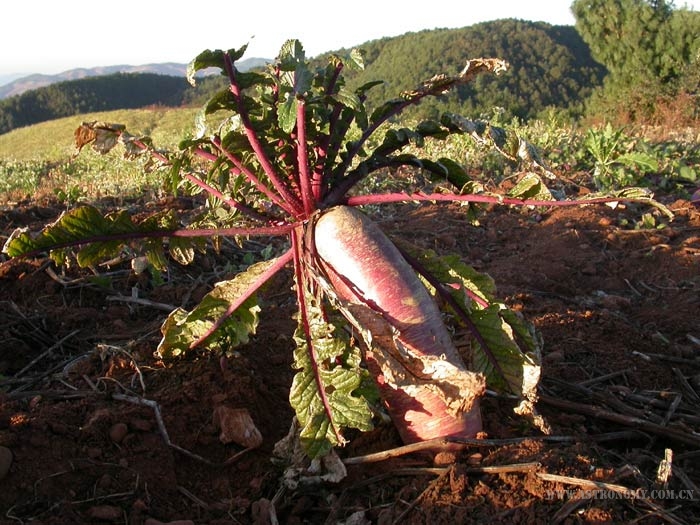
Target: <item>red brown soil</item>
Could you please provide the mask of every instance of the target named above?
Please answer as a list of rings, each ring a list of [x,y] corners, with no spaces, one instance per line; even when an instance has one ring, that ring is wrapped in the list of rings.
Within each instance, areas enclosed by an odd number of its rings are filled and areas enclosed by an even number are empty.
[[[670,203],[677,217],[665,230],[634,230],[621,226],[623,218],[632,224],[646,208],[613,209],[603,206],[548,211],[496,209],[481,217],[479,226],[470,225],[459,207],[424,205],[381,221],[388,232],[441,253],[456,252],[496,280],[501,298],[535,324],[545,343],[539,409],[562,441],[543,440],[541,432],[513,412],[510,400],[488,396],[483,402],[484,425],[488,439],[518,438],[513,443],[403,456],[380,462],[348,465],[348,476],[339,482],[282,490],[283,466],[272,461],[273,445],[287,434],[293,415],[286,398],[292,377],[291,361],[294,305],[289,276],[283,276],[267,294],[261,327],[252,341],[227,359],[205,356],[164,363],[153,356],[166,310],[112,299],[116,293],[130,297],[135,286],[148,301],[191,308],[215,281],[231,273],[222,259],[207,254],[192,268],[174,268],[171,281],[158,285],[132,276],[121,267],[95,269],[102,274],[114,272],[108,289],[89,283],[89,270],[59,270],[46,260],[9,262],[0,267],[2,347],[0,354],[0,445],[10,449],[14,458],[8,474],[0,481],[0,524],[168,523],[225,524],[302,523],[458,524],[509,523],[700,523],[699,411],[700,373],[700,213],[684,200]],[[656,489],[657,470],[666,449],[673,451],[673,471],[666,486],[676,497],[616,498],[610,489],[595,498],[574,499],[551,491],[580,488],[581,479],[638,489]],[[212,417],[215,407],[247,408],[264,439],[259,449],[243,452],[243,446],[222,443]],[[344,459],[400,446],[394,427],[385,424],[364,435],[347,434],[351,442],[337,452]],[[0,224],[5,235],[18,226],[39,224],[58,214],[57,206],[26,203],[0,214]],[[157,403],[172,446],[168,446],[152,408],[128,400],[146,399]],[[482,467],[498,467],[535,462],[528,471],[485,472]],[[547,481],[546,475],[570,476],[574,481]],[[694,490],[694,501],[676,496]],[[597,410],[597,415],[586,414],[582,406]],[[600,411],[622,416],[613,420]],[[132,398],[114,399],[115,392]]]

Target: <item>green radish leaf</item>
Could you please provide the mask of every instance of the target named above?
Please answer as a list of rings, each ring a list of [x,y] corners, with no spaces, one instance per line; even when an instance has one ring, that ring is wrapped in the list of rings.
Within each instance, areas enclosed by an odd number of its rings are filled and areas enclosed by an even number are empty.
[[[458,254],[450,254],[439,257],[434,251],[420,249],[401,240],[391,239],[400,249],[415,259],[438,280],[442,283],[448,285],[452,294],[471,311],[472,307],[469,303],[467,290],[475,297],[486,303],[490,302],[496,291],[495,281],[487,274],[479,272],[464,262]],[[433,292],[434,288],[427,283],[423,283]]]
[[[437,121],[431,120],[426,120],[418,124],[416,131],[425,137],[430,136],[439,139],[445,139],[449,134],[448,130],[444,127],[440,125]]]
[[[373,80],[375,81],[370,81],[364,84],[355,90],[356,94],[361,97],[365,95],[369,90],[376,86],[384,84],[384,81],[380,80]]]
[[[472,340],[473,370],[485,374],[488,387],[496,391],[516,394],[529,401],[536,399],[536,387],[539,380],[541,343],[535,329],[505,305],[495,300],[496,286],[491,277],[476,270],[462,261],[458,255],[437,256],[433,251],[420,251],[401,242],[400,248],[413,257],[440,282],[447,286],[450,294],[468,318],[468,322],[446,304],[442,308],[454,319],[454,323],[462,328],[476,329],[478,333]],[[431,292],[435,294],[435,288],[426,283]]]
[[[646,172],[653,172],[658,170],[659,166],[658,161],[654,156],[641,152],[631,152],[619,156],[614,161],[629,167],[636,167]]]
[[[500,392],[512,393],[531,400],[536,399],[536,388],[540,375],[539,343],[533,331],[528,330],[524,322],[502,303],[493,303],[485,309],[475,309],[470,312],[470,318],[488,346],[490,354],[496,356],[495,364],[479,342],[474,343],[473,363],[474,369],[481,372],[485,375],[488,387]],[[524,348],[518,344],[522,341]]]
[[[178,218],[171,210],[150,217],[140,223],[135,223],[132,217],[124,210],[104,215],[94,206],[85,205],[63,213],[56,221],[37,234],[32,234],[25,229],[19,229],[12,233],[3,247],[3,252],[12,257],[26,256],[49,251],[49,256],[58,264],[64,264],[68,255],[73,248],[78,265],[84,267],[98,264],[103,261],[120,255],[125,248],[132,249],[132,239],[142,238],[135,246],[138,252],[146,255],[155,268],[162,270],[167,266],[162,237],[178,228]],[[173,237],[170,244],[173,257],[182,264],[187,264],[193,256],[194,248],[203,246],[204,239],[196,237]]]
[[[342,86],[339,91],[331,96],[337,102],[348,108],[352,109],[354,111],[362,111],[363,109],[362,103],[359,97],[353,92],[349,90]]]
[[[271,84],[270,80],[265,76],[254,71],[247,71],[243,72],[237,71],[237,80],[241,89],[245,89],[262,84]]]
[[[174,237],[169,240],[169,252],[172,258],[182,265],[188,265],[192,263],[194,259],[195,252],[193,244],[190,239],[178,237]]]
[[[209,115],[221,110],[229,110],[227,111],[237,112],[237,103],[234,96],[229,89],[223,89],[215,94],[207,103],[204,109],[204,114]]]
[[[678,176],[679,178],[690,182],[694,182],[698,180],[698,172],[694,169],[687,165],[681,165],[678,171]]]
[[[301,318],[294,337],[297,346],[294,352],[294,366],[298,371],[294,378],[290,391],[290,403],[295,410],[301,429],[300,440],[308,455],[313,458],[325,455],[335,446],[344,444],[342,429],[349,427],[366,431],[372,428],[372,413],[366,400],[359,393],[366,385],[368,372],[360,366],[361,358],[360,348],[351,345],[349,339],[345,333],[326,321],[320,308],[307,299],[308,327],[311,338],[308,338]]]
[[[554,200],[554,198],[549,190],[540,177],[540,176],[532,172],[526,173],[508,193],[509,196],[522,199],[550,200]]]
[[[232,279],[218,283],[214,287],[191,312],[179,308],[171,313],[160,328],[163,335],[156,351],[164,358],[174,358],[186,353],[215,327],[216,323],[221,323],[216,330],[207,337],[203,344],[210,350],[224,351],[249,342],[249,334],[254,334],[258,325],[260,308],[255,295],[251,296],[231,312],[229,311],[234,303],[240,299],[256,279],[276,261],[272,260],[252,265]]]
[[[446,157],[440,157],[436,162],[425,159],[421,159],[424,168],[434,176],[430,178],[434,181],[442,181],[446,180],[458,188],[462,188],[466,184],[472,181],[466,171],[460,164]]]
[[[298,101],[296,97],[291,93],[287,93],[287,100],[278,107],[278,122],[281,129],[286,133],[291,133],[296,124]]]
[[[296,124],[298,102],[298,97],[304,97],[311,88],[313,75],[306,62],[305,53],[301,44],[298,40],[289,40],[283,45],[278,58],[279,67],[282,72],[280,78],[283,103],[278,106],[278,123],[283,132],[287,134],[291,133]]]
[[[215,67],[224,69],[224,52],[221,50],[204,50],[187,65],[186,77],[188,81],[192,86],[196,86],[195,74],[199,71],[211,67]]]
[[[392,99],[387,101],[375,109],[372,113],[370,117],[370,123],[375,124],[380,123],[385,120],[390,116],[396,114],[398,108],[406,104],[405,100],[399,99]]]
[[[358,70],[360,71],[365,69],[364,57],[362,50],[356,49],[352,49],[349,56],[349,59],[346,63],[349,69],[354,70]]]
[[[111,240],[101,240],[104,236],[115,234],[127,234],[133,232],[137,229],[126,212],[121,212],[111,215],[104,216],[97,208],[90,206],[83,206],[64,213],[52,224],[48,226],[36,236],[23,229],[16,230],[6,242],[2,251],[11,257],[17,257],[44,251],[53,251],[81,244],[96,243],[82,249],[78,255],[78,261],[81,266],[86,266],[98,262],[97,257],[116,255],[116,251],[122,243]]]

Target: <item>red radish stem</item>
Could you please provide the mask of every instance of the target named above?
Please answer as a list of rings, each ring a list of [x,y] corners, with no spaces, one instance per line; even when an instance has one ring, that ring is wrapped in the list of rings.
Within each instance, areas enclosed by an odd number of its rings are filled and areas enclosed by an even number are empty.
[[[314,242],[323,270],[342,299],[350,303],[365,305],[378,314],[394,329],[394,344],[388,356],[373,345],[367,356],[367,362],[375,376],[390,414],[404,441],[413,442],[440,437],[473,437],[482,429],[478,400],[484,389],[483,377],[467,370],[442,320],[440,310],[414,271],[395,246],[374,222],[353,207],[337,206],[323,213],[314,226]],[[442,367],[450,368],[446,374]]]
[[[237,71],[229,54],[225,52],[224,59],[225,70],[230,80],[230,90],[234,97],[238,106],[238,110],[248,141],[256,156],[261,167],[272,184],[275,189],[279,192],[279,196],[284,204],[283,208],[289,211],[288,207],[298,216],[303,209],[302,204],[296,196],[289,191],[287,186],[282,182],[266,151],[264,149],[261,141],[255,131],[248,112],[245,107],[243,97],[240,86],[237,80]]]

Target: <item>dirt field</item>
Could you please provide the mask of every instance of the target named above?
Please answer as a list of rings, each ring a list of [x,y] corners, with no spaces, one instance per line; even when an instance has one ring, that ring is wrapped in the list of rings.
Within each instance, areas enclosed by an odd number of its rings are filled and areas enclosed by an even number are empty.
[[[225,261],[211,254],[200,258],[195,268],[175,268],[172,281],[159,286],[133,276],[123,267],[97,269],[103,276],[111,271],[111,286],[100,288],[90,271],[56,269],[46,260],[5,262],[0,268],[0,324],[3,344],[0,354],[0,466],[0,524],[122,524],[303,524],[505,524],[700,523],[700,257],[700,212],[685,200],[667,202],[677,216],[667,229],[639,231],[621,227],[622,218],[634,223],[642,211],[634,207],[617,211],[604,206],[548,211],[495,209],[472,227],[457,207],[426,205],[382,221],[385,230],[442,253],[456,252],[497,281],[500,296],[535,324],[545,341],[539,409],[555,431],[547,438],[514,413],[509,399],[487,397],[482,404],[486,438],[480,445],[454,444],[372,462],[362,456],[401,446],[395,430],[387,423],[364,435],[348,434],[350,444],[337,452],[348,465],[343,481],[284,488],[285,465],[273,459],[273,446],[288,433],[293,416],[287,398],[292,376],[291,361],[294,305],[289,274],[268,291],[262,325],[253,341],[228,360],[210,357],[163,364],[153,356],[168,305],[189,307],[223,277]],[[247,408],[264,440],[254,451],[221,440],[212,413],[218,407]],[[17,226],[37,226],[61,211],[52,203],[26,203],[0,213],[0,228],[5,236]],[[657,472],[666,454],[672,466],[667,478]],[[127,301],[138,286],[145,304]]]

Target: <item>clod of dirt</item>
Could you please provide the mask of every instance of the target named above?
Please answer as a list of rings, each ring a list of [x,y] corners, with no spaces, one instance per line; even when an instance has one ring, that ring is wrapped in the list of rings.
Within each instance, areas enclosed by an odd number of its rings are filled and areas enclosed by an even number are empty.
[[[10,449],[4,446],[0,446],[0,480],[4,479],[9,472],[11,466],[13,461],[13,455]]]
[[[251,512],[254,525],[267,525],[276,521],[275,510],[270,500],[262,497],[261,499],[252,503]],[[274,515],[275,519],[272,519]]]
[[[457,453],[452,451],[439,451],[435,456],[433,460],[433,464],[437,467],[446,466],[454,464],[457,460]]]
[[[346,525],[369,525],[372,523],[366,518],[366,513],[363,509],[363,511],[357,511],[350,515],[347,520],[343,522],[339,522],[339,524]]]
[[[93,519],[108,521],[117,521],[123,518],[123,511],[119,507],[107,505],[99,505],[90,508],[86,513]]]
[[[143,525],[194,525],[194,521],[188,520],[178,520],[166,522],[155,520],[153,518],[149,518],[143,522]]]
[[[263,439],[261,434],[255,425],[250,414],[246,408],[234,409],[224,406],[218,406],[213,413],[213,422],[215,426],[221,430],[219,438],[223,444],[236,443],[247,448],[258,448],[262,443]]]
[[[134,429],[143,432],[149,432],[153,429],[153,424],[150,420],[137,418],[134,418],[129,421],[129,425]]]
[[[124,423],[116,423],[110,428],[109,435],[111,440],[115,443],[121,443],[128,432],[128,426]]]

